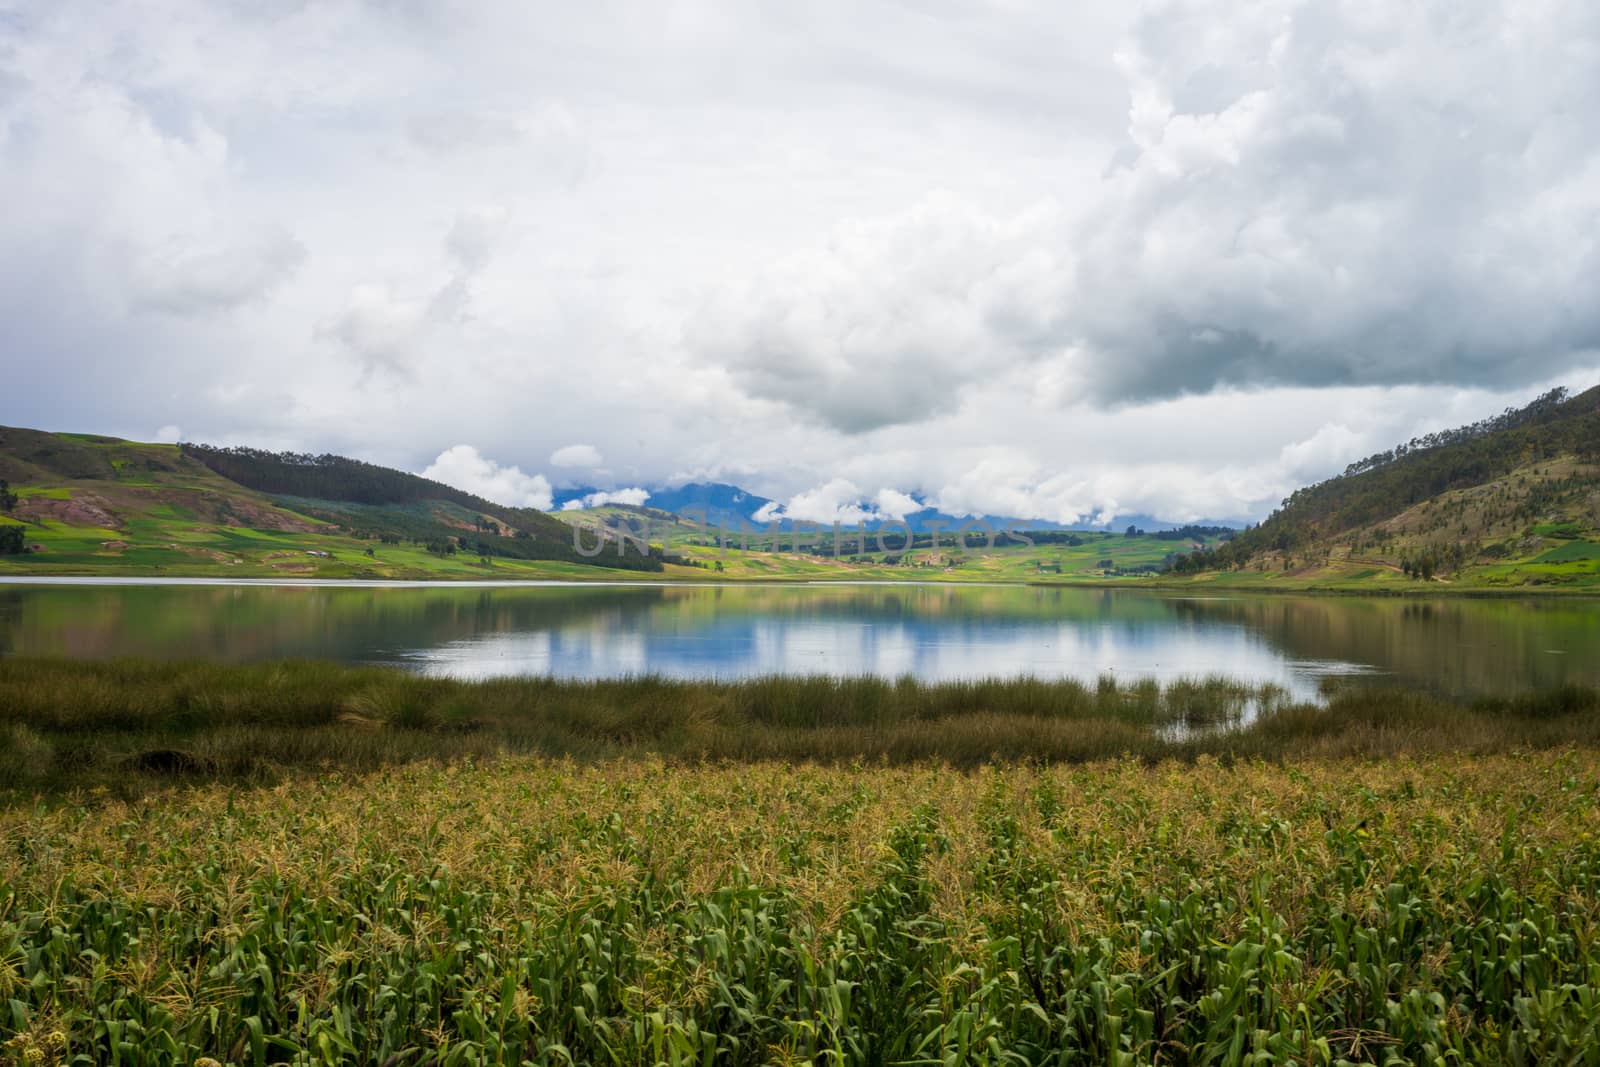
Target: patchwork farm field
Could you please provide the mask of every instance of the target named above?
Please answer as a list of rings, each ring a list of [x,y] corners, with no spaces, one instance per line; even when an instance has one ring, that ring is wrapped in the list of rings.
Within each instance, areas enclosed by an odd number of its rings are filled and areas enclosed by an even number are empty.
[[[1038,582],[1065,581],[1149,581],[1170,553],[1188,548],[1187,544],[1148,536],[1087,532],[1079,534],[1080,544],[998,545],[991,549],[978,546],[957,550],[948,540],[936,550],[924,546],[907,552],[871,552],[851,558],[848,547],[841,559],[807,553],[746,551],[694,544],[686,537],[672,539],[672,550],[710,569],[720,561],[724,569],[718,575],[734,578],[789,577],[846,577],[878,580],[1005,581]],[[886,535],[887,544],[894,549],[897,535]]]

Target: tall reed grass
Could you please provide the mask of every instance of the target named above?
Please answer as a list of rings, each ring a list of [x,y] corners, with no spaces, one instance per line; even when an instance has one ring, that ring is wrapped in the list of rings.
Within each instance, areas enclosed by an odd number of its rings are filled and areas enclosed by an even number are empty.
[[[270,783],[299,772],[334,767],[360,771],[409,762],[533,754],[594,760],[649,753],[686,761],[942,762],[963,768],[996,761],[1078,762],[1126,756],[1192,759],[1204,754],[1233,758],[1487,750],[1600,742],[1600,693],[1576,687],[1466,705],[1404,690],[1337,690],[1322,703],[1296,703],[1280,689],[1214,678],[1169,683],[1019,679],[926,683],[907,678],[767,677],[725,682],[673,681],[652,676],[599,682],[525,678],[470,682],[311,662],[241,665],[0,659],[0,801],[104,786],[125,799],[171,782],[215,779]]]

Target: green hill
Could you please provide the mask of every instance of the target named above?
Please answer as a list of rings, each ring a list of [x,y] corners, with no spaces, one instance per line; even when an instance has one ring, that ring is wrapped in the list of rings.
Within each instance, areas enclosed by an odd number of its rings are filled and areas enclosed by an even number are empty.
[[[263,493],[368,506],[410,505],[446,502],[481,516],[493,518],[500,525],[555,540],[571,541],[551,516],[535,509],[506,507],[445,484],[412,474],[332,454],[275,453],[244,447],[221,448],[202,444],[186,443],[178,446],[182,454],[237,484]]]
[[[726,553],[672,513],[620,505],[555,516],[531,509],[505,507],[415,475],[347,458],[192,445],[144,444],[100,436],[0,427],[0,478],[11,486],[0,506],[0,574],[150,575],[349,578],[583,578],[663,575],[683,578],[938,580],[1143,583],[1167,561],[1165,581],[1245,588],[1456,589],[1551,586],[1600,589],[1600,389],[1572,397],[1558,391],[1483,423],[1419,439],[1354,464],[1342,475],[1296,492],[1266,522],[1232,536],[1196,529],[1191,536],[1035,533],[1033,544],[915,546],[911,551],[851,547],[838,559],[826,547],[797,550],[780,542]],[[612,542],[592,559],[576,552],[572,522]],[[653,546],[645,555],[621,534],[648,518]]]
[[[782,538],[739,551],[707,543],[700,526],[660,509],[621,505],[550,515],[536,510],[504,507],[425,478],[347,458],[192,445],[143,444],[107,437],[0,427],[0,476],[17,496],[13,510],[0,512],[0,534],[29,551],[0,555],[0,575],[159,575],[199,577],[569,579],[661,576],[694,579],[814,580],[827,579],[1090,582],[1145,582],[1181,542],[1154,535],[1042,532],[1036,545],[1006,542],[993,551],[947,542],[889,551],[851,545],[842,559],[815,545],[797,551]],[[574,550],[575,524],[586,547],[602,536],[610,542],[592,559]],[[647,557],[636,548],[646,519],[652,547]]]
[[[1259,581],[1292,580],[1343,583],[1451,582],[1490,587],[1530,585],[1600,585],[1600,387],[1572,397],[1559,389],[1483,422],[1417,439],[1350,465],[1343,474],[1295,492],[1264,522],[1235,536],[1229,543],[1181,559],[1172,567],[1176,573]]]
[[[570,527],[539,511],[501,506],[425,478],[343,457],[268,453],[255,450],[136,443],[100,436],[0,427],[0,479],[10,484],[11,507],[0,515],[0,548],[25,549],[0,555],[0,569],[10,573],[160,573],[342,577],[531,577],[624,571],[655,573],[663,568],[658,554],[607,552],[591,560],[575,551]]]

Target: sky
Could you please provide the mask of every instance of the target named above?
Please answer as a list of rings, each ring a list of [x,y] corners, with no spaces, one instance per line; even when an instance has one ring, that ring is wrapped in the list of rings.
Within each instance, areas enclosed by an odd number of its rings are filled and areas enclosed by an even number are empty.
[[[777,499],[799,520],[903,513],[919,505],[1074,523],[1140,513],[1171,521],[1260,518],[1292,490],[1413,435],[1480,419],[1552,387],[1600,383],[1600,6],[1589,0],[1183,0],[1087,5],[1021,0],[539,2],[535,0],[127,0],[0,0],[0,424],[344,454],[427,474],[507,504],[549,507],[554,487],[580,485],[633,501],[643,485],[722,479]]]

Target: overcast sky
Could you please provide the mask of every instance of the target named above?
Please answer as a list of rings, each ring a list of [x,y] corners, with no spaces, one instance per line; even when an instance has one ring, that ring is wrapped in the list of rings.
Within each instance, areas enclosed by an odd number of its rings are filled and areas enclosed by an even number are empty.
[[[795,517],[823,520],[860,501],[892,514],[914,497],[946,508],[1067,520],[1143,512],[1169,519],[1260,517],[1294,487],[1416,433],[1478,419],[1554,385],[1600,381],[1600,7],[1591,0],[1251,0],[1072,5],[1055,0],[586,3],[236,0],[0,1],[0,423],[344,453],[450,480],[510,504],[548,504],[550,485],[630,486],[690,478],[730,480],[785,501]]]

